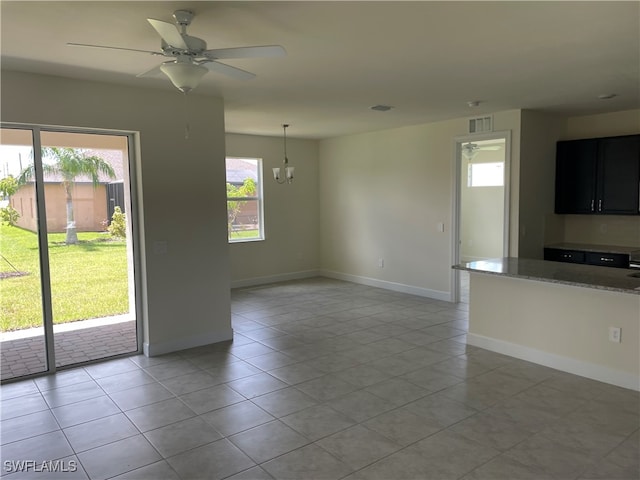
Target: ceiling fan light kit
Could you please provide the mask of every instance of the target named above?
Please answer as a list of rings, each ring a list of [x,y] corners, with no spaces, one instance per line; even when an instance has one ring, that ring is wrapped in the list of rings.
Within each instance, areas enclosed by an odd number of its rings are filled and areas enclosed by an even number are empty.
[[[462,152],[461,150],[462,155],[465,159],[470,161],[471,160],[475,157],[478,151],[477,146],[476,144],[469,143],[462,145]]]
[[[201,79],[208,71],[208,69],[202,66],[189,63],[175,62],[168,62],[160,65],[160,70],[168,77],[175,87],[185,94],[197,87]]]
[[[500,150],[502,147],[498,145],[480,145],[473,143],[469,142],[462,145],[461,149],[461,153],[464,158],[469,161],[473,160],[480,150],[495,151]]]
[[[136,52],[175,58],[136,76],[139,77],[153,75],[160,72],[166,75],[177,89],[186,94],[198,86],[203,76],[209,71],[217,72],[238,79],[249,79],[256,76],[244,70],[216,61],[222,59],[267,57],[286,56],[286,51],[281,45],[256,46],[216,49],[208,49],[205,41],[199,38],[188,35],[186,31],[194,16],[193,12],[185,10],[176,10],[173,14],[175,24],[153,19],[147,19],[150,24],[161,38],[161,51],[152,51],[128,48],[98,45],[71,43],[66,44],[72,46],[120,50]]]

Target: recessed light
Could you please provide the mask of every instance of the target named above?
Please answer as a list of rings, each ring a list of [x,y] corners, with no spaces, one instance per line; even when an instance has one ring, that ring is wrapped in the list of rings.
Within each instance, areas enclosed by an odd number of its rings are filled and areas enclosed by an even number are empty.
[[[372,110],[384,112],[391,110],[394,107],[387,105],[378,104],[378,105],[371,106],[370,109]]]
[[[618,95],[614,93],[610,93],[608,94],[602,94],[598,95],[598,99],[605,100],[613,98],[617,96]]]
[[[476,100],[474,101],[468,101],[467,104],[470,108],[476,107],[480,105],[480,101]]]

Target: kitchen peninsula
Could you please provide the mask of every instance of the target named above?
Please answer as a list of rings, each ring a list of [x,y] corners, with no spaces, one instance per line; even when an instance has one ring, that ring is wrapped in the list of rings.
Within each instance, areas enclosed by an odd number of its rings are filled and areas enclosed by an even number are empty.
[[[519,258],[503,258],[459,264],[452,268],[470,272],[469,344],[543,365],[634,390],[640,390],[640,281],[635,270]],[[620,329],[619,342],[609,340],[617,331],[611,329]]]

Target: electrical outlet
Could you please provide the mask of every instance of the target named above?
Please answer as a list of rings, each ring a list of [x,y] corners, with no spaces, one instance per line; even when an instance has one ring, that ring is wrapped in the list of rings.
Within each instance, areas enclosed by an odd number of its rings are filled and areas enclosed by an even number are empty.
[[[621,328],[617,327],[609,327],[609,341],[617,343],[621,343]]]
[[[383,258],[379,258],[378,261],[378,268],[384,268],[384,260]]]

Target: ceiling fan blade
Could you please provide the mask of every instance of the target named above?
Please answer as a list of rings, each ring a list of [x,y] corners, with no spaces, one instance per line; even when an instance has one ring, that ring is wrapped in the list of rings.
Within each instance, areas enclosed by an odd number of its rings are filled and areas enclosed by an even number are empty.
[[[157,75],[161,73],[162,73],[160,67],[162,65],[158,65],[154,67],[135,76],[138,77],[144,77]]]
[[[224,64],[214,61],[203,61],[198,63],[199,65],[203,65],[211,71],[223,74],[237,79],[246,80],[254,78],[255,74],[246,71],[241,69]]]
[[[97,45],[88,44],[72,43],[67,43],[67,46],[81,47],[98,48],[107,49],[120,50],[147,53],[154,55],[163,55],[163,53],[161,52],[152,51],[136,49],[109,46]]]
[[[286,56],[286,51],[282,46],[276,45],[269,45],[267,46],[256,46],[216,49],[212,49],[202,52],[202,55],[208,58],[217,59],[252,58],[261,57],[273,57]]]
[[[480,150],[495,151],[500,150],[502,147],[498,145],[490,145],[486,146],[480,146],[479,148]]]
[[[187,50],[188,46],[176,26],[170,23],[153,19],[147,19],[150,24],[167,44],[174,47]]]

